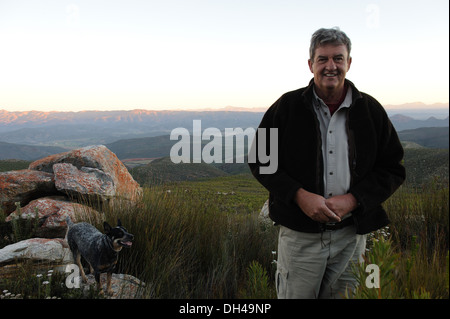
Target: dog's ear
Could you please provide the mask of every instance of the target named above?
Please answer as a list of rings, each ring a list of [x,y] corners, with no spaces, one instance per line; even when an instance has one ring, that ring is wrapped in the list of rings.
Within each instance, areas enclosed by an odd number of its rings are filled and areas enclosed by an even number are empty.
[[[109,233],[112,229],[112,227],[105,221],[103,224],[104,229],[106,233]]]
[[[117,221],[117,226],[121,227],[122,226],[121,221],[119,218]]]

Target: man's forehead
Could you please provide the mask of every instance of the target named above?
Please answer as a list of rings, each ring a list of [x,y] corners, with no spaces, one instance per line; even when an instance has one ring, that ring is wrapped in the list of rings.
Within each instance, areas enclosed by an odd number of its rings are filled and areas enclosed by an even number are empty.
[[[315,53],[316,56],[331,56],[342,55],[346,56],[348,55],[348,51],[346,45],[342,44],[324,44],[317,47]]]

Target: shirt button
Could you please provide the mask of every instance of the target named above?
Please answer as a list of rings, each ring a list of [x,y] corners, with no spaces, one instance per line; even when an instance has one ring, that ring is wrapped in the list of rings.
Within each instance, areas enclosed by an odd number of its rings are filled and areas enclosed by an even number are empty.
[[[331,134],[334,132],[331,130],[328,132]]]
[[[331,150],[330,149],[329,154],[333,154],[333,151]]]
[[[329,175],[333,175],[333,172],[330,172]]]

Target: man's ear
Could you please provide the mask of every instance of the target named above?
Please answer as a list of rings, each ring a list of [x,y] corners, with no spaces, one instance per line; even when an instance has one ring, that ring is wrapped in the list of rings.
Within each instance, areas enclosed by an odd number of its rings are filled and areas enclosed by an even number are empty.
[[[311,72],[314,73],[313,70],[313,61],[310,59],[308,59],[308,65]]]

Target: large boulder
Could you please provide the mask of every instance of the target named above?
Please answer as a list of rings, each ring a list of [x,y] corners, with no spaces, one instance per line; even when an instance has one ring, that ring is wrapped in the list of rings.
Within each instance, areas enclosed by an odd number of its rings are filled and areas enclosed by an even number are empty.
[[[4,172],[0,173],[0,208],[4,214],[9,214],[16,209],[15,203],[19,202],[22,207],[27,204],[32,200],[43,196],[56,194],[58,193],[54,183],[53,174],[48,172],[42,171],[28,170],[23,170]]]
[[[106,173],[99,169],[87,167],[83,167],[80,169],[69,163],[59,163],[53,165],[53,170],[55,178],[55,185],[57,189],[67,194],[75,197],[80,195],[85,196],[93,195],[98,196],[105,201],[115,195],[114,181],[110,174]]]
[[[39,227],[33,231],[36,237],[50,238],[64,237],[67,229],[66,218],[70,217],[72,221],[91,221],[92,223],[99,222],[101,219],[100,213],[90,207],[76,203],[71,202],[63,196],[54,196],[50,197],[45,197],[34,200],[24,207],[20,209],[20,214],[17,209],[4,220],[8,222],[15,218],[20,218],[24,219],[35,218],[39,219],[38,223]]]
[[[15,263],[19,263],[25,261],[29,261],[38,265],[41,267],[45,265],[61,266],[73,263],[73,257],[67,244],[64,240],[59,238],[57,239],[33,238],[31,239],[25,240],[12,244],[0,249],[0,266]],[[5,271],[5,269],[0,268],[0,273]]]
[[[29,169],[55,174],[55,183],[57,188],[61,191],[73,196],[84,196],[95,195],[104,200],[109,199],[119,200],[123,199],[134,202],[138,200],[142,194],[142,190],[139,185],[132,177],[126,168],[116,155],[103,145],[98,145],[94,146],[90,146],[50,156],[36,161],[30,164]],[[66,165],[59,165],[62,163]]]

